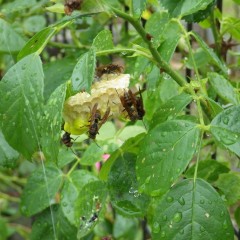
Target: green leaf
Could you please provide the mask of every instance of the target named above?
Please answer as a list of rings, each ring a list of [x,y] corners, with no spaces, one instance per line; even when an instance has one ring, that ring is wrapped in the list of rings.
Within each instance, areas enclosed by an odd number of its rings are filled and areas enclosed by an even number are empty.
[[[78,170],[73,172],[70,176],[64,183],[63,189],[62,191],[61,208],[64,215],[70,223],[76,226],[77,226],[75,219],[74,205],[77,198],[81,189],[88,183],[97,180],[97,177],[96,177],[89,172],[85,170]]]
[[[181,30],[177,22],[169,22],[166,27],[163,33],[163,37],[164,41],[160,44],[160,46],[158,50],[162,58],[163,59],[167,62],[171,62],[170,61],[175,50],[177,46],[179,40],[181,36]]]
[[[33,7],[37,2],[35,1],[37,0],[16,0],[14,1],[3,5],[1,11],[5,14],[7,14],[12,13],[17,11],[21,11],[25,9]]]
[[[140,18],[141,15],[146,6],[146,4],[147,0],[132,0],[132,13],[134,18]]]
[[[64,7],[63,3],[57,3],[53,5],[45,8],[46,10],[54,13],[66,13],[64,11]]]
[[[163,36],[169,21],[169,17],[168,13],[164,12],[157,12],[153,14],[152,15],[146,24],[146,32],[150,34],[152,37],[153,38],[151,40],[155,48],[159,47],[160,43],[164,40]]]
[[[118,214],[117,213],[115,220],[113,230],[113,235],[115,239],[120,239],[125,238],[123,239],[128,239],[129,235],[129,233],[134,227],[135,233],[135,237],[136,235],[136,231],[138,223],[136,219],[131,218],[127,218]]]
[[[239,156],[240,156],[240,106],[233,106],[235,107],[231,107],[228,109],[223,111],[215,117],[212,121],[210,126],[210,130],[217,141],[225,147],[233,152]]]
[[[130,153],[125,152],[125,153],[118,157],[112,166],[109,174],[107,183],[111,198],[114,208],[122,214],[130,217],[135,216],[144,216],[149,201],[148,197],[144,194],[140,194],[138,191],[138,185],[136,177],[135,169],[136,157],[137,155]]]
[[[102,156],[104,153],[103,149],[101,149],[94,141],[86,150],[83,154],[82,158],[81,159],[81,164],[84,165],[90,165],[90,166],[97,162],[102,160]]]
[[[157,125],[169,119],[169,120],[173,119],[192,101],[192,96],[188,94],[184,93],[180,93],[182,94],[173,97],[165,103],[159,106],[159,107],[155,112],[150,123],[150,127],[151,129],[155,127]]]
[[[77,92],[81,91],[82,90],[89,92],[90,92],[91,85],[94,78],[95,73],[96,61],[96,54],[94,48],[91,48],[88,52],[82,55],[76,65],[73,71],[71,79],[72,81],[73,90]]]
[[[216,1],[217,0],[213,0],[207,7],[206,9],[202,10],[200,10],[190,15],[185,16],[183,19],[188,22],[192,23],[193,22],[200,22],[207,18],[208,18],[208,17],[212,12],[213,10],[214,12],[214,8]]]
[[[72,58],[68,57],[67,58],[59,59],[56,61],[51,62],[43,64],[43,68],[45,77],[44,82],[44,94],[45,100],[47,100],[54,90],[60,85],[70,80],[73,69],[76,63],[77,62],[75,58],[71,57]]]
[[[35,214],[40,212],[51,205],[55,202],[55,196],[60,188],[62,183],[63,178],[63,174],[58,168],[54,167],[45,167],[44,169],[40,168],[33,172],[31,176],[29,177],[26,185],[23,191],[21,198],[21,212],[26,216],[31,216]]]
[[[214,184],[214,186],[215,186],[222,191],[225,196],[226,199],[228,204],[231,205],[237,203],[240,199],[240,187],[239,189],[240,183],[240,174],[237,172],[230,172],[228,173],[224,173],[220,175],[218,179]]]
[[[217,180],[220,174],[229,172],[230,170],[229,168],[219,162],[215,160],[203,160],[205,161],[200,161],[198,165],[198,169],[197,174],[198,178],[200,178],[204,179],[209,182],[213,182]],[[193,178],[196,166],[196,164],[195,164],[190,168],[189,168],[187,172],[184,174],[189,178]]]
[[[4,167],[13,168],[16,166],[16,162],[19,157],[19,153],[10,146],[9,145],[6,141],[4,137],[4,136],[0,130],[0,166]]]
[[[55,205],[50,209],[47,209],[39,215],[38,216],[34,222],[31,233],[30,238],[32,240],[40,240],[38,239],[45,240],[49,240],[56,239],[55,231],[56,227],[56,224],[58,216],[58,207],[59,206]]]
[[[213,0],[171,0],[172,1],[166,0],[161,0],[160,2],[164,8],[166,8],[173,18],[174,17],[181,17],[195,13],[201,10],[202,10],[206,9],[209,4],[213,2]]]
[[[139,143],[143,138],[145,134],[141,133],[143,134],[140,134],[127,140],[120,148],[113,153],[112,153],[110,157],[103,165],[100,172],[99,177],[102,180],[106,181],[108,177],[108,175],[112,166],[118,157],[124,152],[138,153],[139,151]]]
[[[46,24],[46,20],[44,16],[40,15],[34,15],[36,16],[32,16],[26,19],[25,20],[23,24],[25,29],[30,32],[34,32],[34,33],[39,31],[43,29],[44,28]]]
[[[217,114],[218,114],[223,111],[223,110],[222,106],[218,103],[216,102],[212,99],[208,97],[204,96],[204,97],[207,101],[207,105],[208,105],[211,111],[211,115],[213,119]]]
[[[64,145],[60,145],[62,146],[59,151],[58,158],[58,162],[57,164],[59,168],[62,168],[68,164],[75,160],[76,156],[71,150]]]
[[[107,191],[105,185],[100,181],[94,181],[85,185],[80,192],[75,202],[75,221],[76,221],[79,228],[77,237],[79,239],[87,234],[93,229],[97,222],[102,211],[102,207],[104,206],[107,194]]]
[[[152,229],[153,233],[152,238],[153,240],[164,239],[173,239],[184,240],[188,239],[201,240],[213,240],[217,239],[219,240],[234,239],[233,227],[227,210],[224,203],[216,191],[206,182],[198,178],[195,183],[193,180],[188,179],[181,182],[172,187],[168,193],[163,196],[156,207],[154,217],[153,216]]]
[[[62,119],[62,115],[63,105],[65,100],[66,90],[66,84],[63,84],[57,88],[52,94],[49,99],[44,109],[44,115],[42,123],[42,132],[41,130],[42,135],[41,142],[42,150],[44,154],[47,161],[52,161],[57,162],[58,155],[59,151],[60,143],[61,136],[60,138]]]
[[[238,207],[235,212],[234,215],[234,217],[237,223],[238,227],[240,226],[240,207]]]
[[[235,40],[239,41],[240,39],[240,23],[239,18],[229,17],[223,17],[223,18],[221,22],[221,27],[220,31],[222,35],[222,36],[227,33],[231,35]]]
[[[209,57],[214,64],[220,69],[221,69],[224,74],[225,75],[227,76],[228,69],[224,63],[222,62],[221,61],[213,50],[213,49],[210,48],[202,39],[196,32],[191,32],[191,35],[195,38],[198,43],[203,49]]]
[[[104,29],[106,30],[102,30],[94,39],[93,42],[93,46],[94,46],[96,51],[106,50],[109,49],[113,49],[114,47],[112,33],[108,30]]]
[[[81,6],[81,10],[82,12],[93,13],[108,12],[109,10],[108,4],[105,3],[105,0],[97,0],[99,1],[93,0],[89,0],[87,1],[83,1],[83,4]]]
[[[172,120],[161,124],[150,130],[141,143],[142,143],[138,157],[136,169],[137,169],[137,177],[140,187],[140,191],[155,196],[164,194],[181,174],[186,168],[188,164],[191,160],[195,152],[199,138],[200,131],[197,127],[197,124],[188,121],[180,120]]]
[[[11,146],[19,152],[23,154],[26,158],[30,158],[34,152],[39,147],[40,127],[40,121],[42,116],[43,92],[43,78],[42,63],[39,56],[33,54],[26,57],[9,69],[0,83],[0,91],[1,99],[0,110],[1,128],[6,139]]]
[[[0,38],[0,52],[11,54],[11,53],[20,51],[23,46],[24,46],[25,42],[25,40],[13,29],[11,25],[1,18],[0,19],[0,33],[1,31]]]
[[[18,60],[19,60],[32,53],[38,52],[36,53],[40,54],[47,44],[48,42],[53,36],[56,33],[57,29],[52,27],[47,27],[42,30],[34,35],[26,44],[21,50],[18,55]]]
[[[221,75],[220,75],[217,73],[211,72],[213,73],[208,73],[209,82],[218,95],[224,100],[231,103],[236,104],[236,105],[240,103],[240,96],[236,89],[232,86],[230,82]]]
[[[146,132],[145,128],[140,126],[128,126],[124,127],[124,129],[120,129],[119,133],[117,134],[117,138],[121,140],[121,141],[125,141],[130,138],[134,137],[142,133]]]
[[[58,210],[58,221],[56,230],[57,232],[57,239],[61,239],[68,240],[77,239],[77,228],[71,224],[68,220],[64,215],[60,207]]]

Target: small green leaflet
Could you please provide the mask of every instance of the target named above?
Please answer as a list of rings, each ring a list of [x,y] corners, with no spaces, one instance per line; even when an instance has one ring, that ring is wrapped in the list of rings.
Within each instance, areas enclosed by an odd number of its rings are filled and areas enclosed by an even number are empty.
[[[75,202],[75,221],[78,225],[78,236],[77,234],[78,239],[80,239],[84,236],[86,235],[93,229],[97,222],[104,206],[107,195],[107,190],[105,185],[100,181],[92,181],[94,182],[87,183],[81,190]]]
[[[147,0],[132,0],[132,13],[134,18],[140,18],[141,15],[146,6],[146,4]]]
[[[38,52],[36,53],[40,54],[54,34],[56,33],[57,29],[52,27],[47,27],[42,30],[34,35],[26,44],[21,50],[18,55],[18,60],[19,60],[32,53]]]
[[[137,177],[140,186],[139,190],[150,195],[155,196],[161,195],[165,193],[186,168],[188,164],[191,160],[195,153],[199,138],[200,132],[196,124],[188,121],[180,120],[171,120],[158,125],[154,128],[150,130],[143,140],[141,145],[136,167]]]
[[[206,53],[214,64],[220,69],[221,69],[224,75],[227,75],[228,69],[224,63],[222,62],[221,61],[213,50],[213,49],[210,48],[202,39],[196,32],[191,32],[191,35],[195,38],[198,43]]]
[[[228,172],[230,173],[225,173],[221,174],[217,180],[214,184],[214,186],[215,186],[221,190],[222,193],[223,191],[224,197],[227,201],[228,205],[232,205],[236,203],[240,200],[240,187],[239,189],[240,183],[240,176],[239,172]]]
[[[3,4],[1,7],[1,11],[5,14],[7,14],[12,13],[18,11],[22,11],[28,8],[30,8],[37,4],[36,0],[16,0],[11,2],[7,1],[10,3]],[[10,37],[9,35],[8,37]]]
[[[144,194],[140,194],[138,191],[138,185],[136,177],[135,165],[137,156],[138,155],[126,152],[118,157],[112,166],[108,178],[108,182],[107,182],[113,206],[121,215],[125,215],[129,217],[133,217],[133,216],[137,217],[144,216],[146,210],[149,202],[149,198]]]
[[[30,159],[35,150],[39,149],[41,118],[43,114],[42,108],[43,102],[43,77],[42,63],[39,56],[32,54],[21,60],[11,68],[7,72],[0,83],[0,93],[1,97],[0,112],[1,127],[4,135],[8,143],[15,149],[21,153],[27,158]]]
[[[114,47],[113,42],[113,38],[112,33],[108,30],[102,30],[95,38],[93,41],[93,46],[94,46],[96,51],[106,50],[109,49],[113,49]]]
[[[224,100],[228,102],[232,103],[236,105],[240,103],[240,96],[236,89],[232,86],[230,82],[221,75],[218,74],[218,73],[210,72],[212,73],[208,73],[209,82],[219,96]]]
[[[143,138],[146,135],[143,133],[141,134],[140,134],[135,137],[130,138],[118,149],[112,153],[110,157],[103,165],[100,172],[99,177],[101,180],[106,181],[108,177],[108,175],[110,171],[112,166],[118,157],[124,152],[129,152],[137,154],[139,151],[139,143]]]
[[[42,131],[41,142],[42,150],[45,156],[47,161],[50,161],[57,162],[57,159],[60,145],[60,141],[61,137],[60,138],[62,119],[62,111],[66,93],[66,84],[62,84],[53,92],[44,108],[44,115],[42,123]]]
[[[195,183],[192,179],[188,179],[174,185],[161,199],[157,204],[154,214],[152,224],[152,233],[153,231],[152,240],[167,239],[188,240],[192,239],[197,240],[233,240],[234,238],[233,228],[228,211],[223,201],[211,185],[204,181],[205,180],[197,179]]]
[[[172,17],[178,17],[182,18],[184,16],[192,14],[198,12],[199,10],[203,10],[206,9],[209,4],[213,2],[213,0],[170,0],[172,1],[166,0],[159,0],[163,7],[168,10]]]
[[[95,73],[96,61],[96,54],[94,48],[91,48],[89,51],[82,55],[81,56],[74,69],[71,77],[72,83],[73,91],[78,92],[82,90],[85,91],[90,92],[90,90]]]
[[[25,42],[25,40],[13,29],[11,25],[1,18],[0,19],[0,33],[1,31],[0,38],[0,52],[11,54],[11,53],[20,51],[23,46],[24,46]]]
[[[87,183],[98,180],[94,175],[89,172],[85,170],[75,170],[68,178],[64,183],[63,189],[62,191],[61,208],[64,215],[68,220],[71,224],[77,226],[77,224],[75,220],[74,211],[74,205],[77,198],[81,190]]]
[[[155,12],[146,23],[146,27],[145,28],[147,33],[151,35],[152,37],[151,41],[156,49],[164,39],[163,35],[169,22],[169,14],[165,12]]]
[[[182,94],[173,97],[163,104],[158,107],[160,108],[156,110],[154,116],[153,114],[152,120],[150,124],[150,128],[152,128],[156,126],[156,125],[165,121],[168,119],[174,119],[177,115],[179,113],[192,101],[192,96],[188,94],[184,93],[180,93]]]
[[[233,152],[239,156],[240,156],[240,106],[233,106],[228,109],[223,111],[215,117],[212,121],[210,126],[210,130],[218,142],[226,148]]]
[[[52,166],[43,168],[42,169],[42,165],[40,168],[33,172],[31,176],[28,179],[28,181],[23,191],[21,198],[21,212],[26,216],[31,216],[35,214],[40,212],[52,204],[56,202],[55,200],[55,196],[60,188],[62,183],[63,177],[63,173],[57,168]]]
[[[15,167],[17,159],[19,158],[19,153],[10,146],[9,145],[6,141],[4,137],[4,136],[0,130],[0,166],[5,167],[11,168]]]

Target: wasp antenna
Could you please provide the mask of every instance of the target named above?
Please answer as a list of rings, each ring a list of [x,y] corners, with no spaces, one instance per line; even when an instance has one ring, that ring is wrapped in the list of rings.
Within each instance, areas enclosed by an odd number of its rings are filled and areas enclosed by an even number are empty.
[[[96,141],[94,141],[97,146],[101,149],[103,148],[99,146]]]
[[[70,149],[74,155],[78,158],[78,156],[74,150],[70,147]]]
[[[146,126],[143,120],[142,121],[142,122],[146,130],[147,130]]]

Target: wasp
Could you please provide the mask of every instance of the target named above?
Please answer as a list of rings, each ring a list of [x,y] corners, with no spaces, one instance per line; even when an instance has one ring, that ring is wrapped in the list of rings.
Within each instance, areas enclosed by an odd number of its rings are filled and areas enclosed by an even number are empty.
[[[140,88],[138,92],[134,94],[133,94],[131,90],[129,90],[129,94],[132,100],[134,106],[137,112],[138,116],[138,120],[142,120],[145,114],[144,106],[143,105],[143,101],[142,96]],[[139,93],[140,96],[136,96],[136,94],[137,94]]]
[[[66,15],[71,15],[73,11],[81,8],[82,0],[67,0],[64,5],[64,11]]]
[[[72,147],[73,143],[71,140],[74,138],[71,138],[70,134],[71,136],[71,134],[67,132],[65,132],[62,137],[61,140],[61,141],[65,146],[69,148]]]
[[[99,77],[99,78],[104,74],[121,74],[123,71],[123,67],[116,64],[108,64],[110,65],[106,65],[98,67],[97,66],[96,73],[97,77]]]
[[[109,116],[110,112],[110,107],[107,108],[106,112],[105,112],[103,117],[101,117],[101,113],[100,112],[97,108],[98,107],[98,103],[96,103],[93,107],[91,112],[91,116],[89,122],[90,122],[88,134],[89,138],[94,139],[96,138],[96,135],[100,132],[98,132],[101,127],[107,120]]]
[[[128,92],[124,90],[124,94],[121,96],[120,97],[117,91],[117,93],[121,102],[122,105],[124,109],[123,111],[126,111],[131,121],[136,121],[138,119],[138,115],[136,109],[135,110],[133,100],[130,94],[131,90],[128,90]]]

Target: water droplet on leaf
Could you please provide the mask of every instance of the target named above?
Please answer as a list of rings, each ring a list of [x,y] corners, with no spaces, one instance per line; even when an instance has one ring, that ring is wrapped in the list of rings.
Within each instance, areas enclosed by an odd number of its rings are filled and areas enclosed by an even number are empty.
[[[178,212],[174,214],[173,221],[177,223],[181,221],[182,219],[182,213],[180,212]]]

